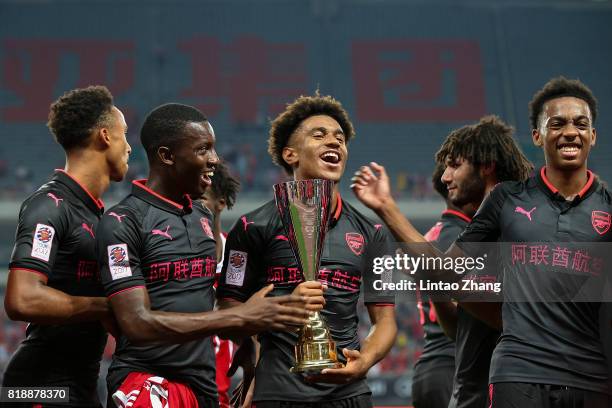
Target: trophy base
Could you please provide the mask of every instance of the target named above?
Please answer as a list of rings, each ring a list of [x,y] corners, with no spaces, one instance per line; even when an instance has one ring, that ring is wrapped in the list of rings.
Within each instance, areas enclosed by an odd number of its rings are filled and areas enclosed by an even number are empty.
[[[315,375],[319,374],[323,369],[334,368],[341,368],[345,365],[339,362],[331,360],[325,361],[303,362],[291,368],[289,372],[310,375]]]

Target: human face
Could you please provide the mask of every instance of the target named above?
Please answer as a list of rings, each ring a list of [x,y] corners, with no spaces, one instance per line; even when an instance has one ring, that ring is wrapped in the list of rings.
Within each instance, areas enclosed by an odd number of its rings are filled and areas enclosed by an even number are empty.
[[[107,129],[109,141],[110,141],[107,159],[110,171],[110,180],[117,182],[122,181],[128,171],[128,167],[129,156],[131,152],[131,148],[126,137],[128,128],[123,113],[117,108],[113,106],[111,113],[111,119],[110,124]]]
[[[174,169],[174,177],[183,194],[188,194],[193,197],[201,197],[212,182],[211,177],[213,177],[215,169],[219,159],[215,150],[215,135],[211,125],[207,122],[189,122],[184,127],[181,140],[172,149]]]
[[[348,154],[345,134],[337,121],[330,116],[322,115],[315,115],[303,120],[290,138],[288,144],[283,151],[283,158],[294,170],[294,176],[295,180],[312,179],[325,179],[337,182],[341,179],[345,169]]]
[[[544,105],[538,121],[538,129],[532,131],[534,145],[543,147],[547,166],[561,171],[582,169],[586,169],[587,161],[591,147],[595,145],[596,133],[592,125],[592,116],[587,102],[581,99],[573,97],[561,97],[547,101]]]
[[[442,182],[446,184],[448,191],[448,199],[453,205],[460,208],[468,204],[475,204],[476,209],[484,198],[486,184],[479,172],[470,162],[462,158],[458,158],[454,160],[447,159],[446,164],[446,168],[441,178]]]
[[[225,208],[226,204],[225,199],[221,197],[217,197],[213,192],[212,188],[207,188],[205,192],[202,196],[201,199],[204,205],[214,214],[220,214]]]

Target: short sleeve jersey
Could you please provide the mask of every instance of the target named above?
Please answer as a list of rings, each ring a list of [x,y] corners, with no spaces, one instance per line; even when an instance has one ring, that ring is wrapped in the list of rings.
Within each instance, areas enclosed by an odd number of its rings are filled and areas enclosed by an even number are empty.
[[[103,285],[108,297],[139,287],[147,288],[152,310],[183,313],[211,312],[214,305],[214,288],[216,265],[215,243],[211,228],[211,213],[197,201],[192,202],[186,195],[182,204],[171,201],[149,189],[144,179],[133,182],[132,193],[104,215],[99,226],[98,251]],[[109,389],[116,390],[128,373],[134,371],[151,373],[173,381],[184,382],[190,386],[199,400],[206,399],[215,403],[217,398],[215,379],[215,357],[210,338],[169,345],[133,345],[125,336],[120,336],[109,372]]]
[[[335,340],[339,359],[344,362],[341,348],[359,349],[357,304],[361,288],[373,279],[371,253],[366,247],[388,248],[390,242],[384,229],[366,218],[353,207],[339,198],[336,210],[331,221],[325,240],[318,280],[326,284],[329,289],[325,292],[326,306],[322,313]],[[289,244],[274,201],[271,201],[256,210],[241,217],[229,233],[225,249],[225,261],[217,293],[219,298],[229,298],[244,302],[256,291],[271,283],[275,285],[272,295],[289,294],[303,279]],[[371,392],[364,379],[346,385],[320,384],[307,384],[300,375],[288,372],[294,364],[294,346],[298,336],[293,333],[269,331],[259,334],[261,347],[260,356],[256,369],[254,401],[270,400],[315,402],[330,398],[341,399]],[[382,293],[366,296],[366,302],[383,305],[393,306],[394,298]]]
[[[26,270],[45,276],[48,286],[73,296],[103,296],[95,250],[96,229],[103,211],[103,203],[95,198],[74,179],[62,170],[57,170],[49,182],[42,186],[22,204],[9,268]],[[60,381],[70,387],[70,404],[97,404],[96,384],[101,359],[107,336],[100,322],[85,322],[83,323],[43,325],[33,323],[28,326],[25,339],[7,367],[4,380],[5,386],[54,386]]]
[[[578,272],[600,274],[605,280],[608,270],[595,271],[595,264],[590,271],[586,270],[588,263],[574,262],[578,255],[564,246],[579,242],[609,242],[612,238],[609,219],[612,212],[612,201],[609,193],[589,170],[587,184],[572,201],[566,200],[548,180],[543,167],[538,174],[524,182],[505,182],[494,188],[458,242],[499,241],[515,244],[526,243],[527,257],[513,269],[505,267],[504,274],[503,332],[491,362],[490,382],[522,382],[568,386],[599,392],[608,392],[608,374],[599,332],[599,302],[551,301],[538,302],[528,298],[513,302],[526,293],[547,294],[547,299],[562,298],[570,280],[575,280]]]
[[[422,354],[419,359],[419,363],[440,357],[455,358],[455,349],[454,342],[445,335],[437,320],[436,312],[430,299],[425,293],[418,292],[419,299],[417,305],[419,312],[420,322],[423,327],[425,343]],[[440,251],[446,251],[456,239],[470,221],[471,219],[461,212],[453,210],[445,210],[440,219],[425,235],[425,238],[436,246]]]

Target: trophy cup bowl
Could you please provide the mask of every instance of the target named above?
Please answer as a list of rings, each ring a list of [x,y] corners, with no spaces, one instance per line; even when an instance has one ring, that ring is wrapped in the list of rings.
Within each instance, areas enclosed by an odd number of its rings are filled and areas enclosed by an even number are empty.
[[[320,264],[324,240],[327,231],[332,201],[333,182],[329,180],[313,179],[286,182],[274,185],[274,192],[276,203],[289,244],[306,281],[312,281],[316,280]],[[313,312],[309,318],[308,323],[298,330],[298,340],[295,346],[295,356],[296,364],[290,371],[296,373],[302,373],[315,374],[326,368],[338,368],[343,366],[337,359],[336,347],[328,328],[319,312]]]

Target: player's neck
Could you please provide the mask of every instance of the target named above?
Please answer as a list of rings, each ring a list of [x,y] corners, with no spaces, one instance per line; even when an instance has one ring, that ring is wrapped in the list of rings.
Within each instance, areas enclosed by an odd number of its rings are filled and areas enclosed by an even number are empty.
[[[110,184],[110,175],[105,163],[103,163],[97,158],[87,154],[67,154],[64,171],[74,179],[96,199],[100,199],[104,193],[108,188]]]
[[[545,168],[545,175],[549,182],[558,190],[560,195],[571,201],[584,187],[588,180],[588,174],[586,165],[578,169],[566,170],[557,169],[547,165]]]
[[[469,203],[463,206],[459,207],[456,206],[449,202],[447,202],[447,209],[450,210],[457,211],[469,217],[469,218],[473,218],[480,204],[481,203]]]
[[[147,187],[163,197],[175,202],[180,203],[186,193],[177,185],[177,183],[166,180],[167,177],[165,177],[157,173],[158,172],[151,171],[147,180],[146,185]]]

